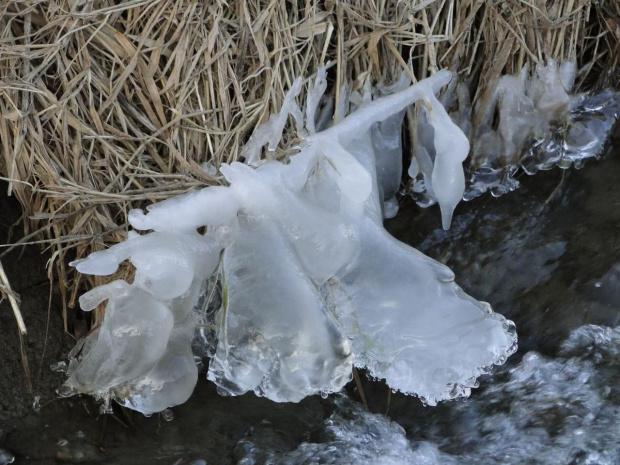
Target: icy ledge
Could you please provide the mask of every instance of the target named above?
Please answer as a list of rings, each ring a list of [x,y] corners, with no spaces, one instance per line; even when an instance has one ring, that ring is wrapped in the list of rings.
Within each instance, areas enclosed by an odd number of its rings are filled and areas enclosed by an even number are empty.
[[[517,349],[514,324],[465,294],[455,283],[451,270],[390,236],[382,226],[382,213],[395,190],[395,174],[388,169],[402,156],[398,139],[404,108],[419,100],[425,100],[431,112],[436,154],[433,182],[446,228],[464,189],[462,162],[469,149],[467,140],[434,97],[453,77],[446,70],[395,93],[373,100],[368,93],[362,95],[353,113],[346,117],[347,105],[335,110],[334,124],[325,130],[325,116],[316,112],[326,85],[324,68],[309,88],[304,117],[295,100],[301,88],[301,80],[294,83],[281,112],[256,130],[242,154],[249,164],[234,163],[220,167],[229,187],[208,187],[150,206],[147,213],[133,209],[128,217],[133,228],[146,234],[131,233],[127,241],[73,263],[82,274],[111,275],[126,258],[137,268],[134,282],[115,281],[85,293],[79,303],[86,312],[107,300],[104,323],[74,349],[62,394],[88,393],[149,414],[186,401],[198,380],[191,348],[197,317],[194,307],[207,281],[217,278],[222,286],[222,305],[215,317],[216,335],[208,376],[223,394],[238,395],[250,391],[278,402],[296,402],[311,394],[337,392],[351,379],[352,366],[365,367],[375,377],[384,378],[391,388],[421,397],[428,404],[469,394],[479,375],[503,361]],[[295,118],[298,134],[304,136],[298,152],[287,164],[276,161],[260,162],[260,151],[266,143],[271,151],[279,143],[289,112]],[[196,231],[207,225],[205,235]]]
[[[495,197],[515,190],[520,184],[514,175],[521,170],[530,175],[556,167],[566,169],[572,166],[579,168],[589,159],[599,157],[612,130],[620,118],[620,93],[608,90],[592,94],[572,94],[577,71],[575,60],[567,60],[561,63],[550,60],[545,64],[538,64],[532,73],[526,64],[517,75],[505,75],[499,78],[494,86],[473,107],[467,83],[453,81],[442,95],[441,102],[430,100],[432,106],[422,105],[419,109],[413,147],[413,156],[409,174],[413,179],[411,194],[421,208],[442,202],[437,190],[435,177],[437,160],[432,122],[433,114],[438,106],[444,107],[452,120],[469,138],[471,149],[464,200],[470,200],[488,191]]]

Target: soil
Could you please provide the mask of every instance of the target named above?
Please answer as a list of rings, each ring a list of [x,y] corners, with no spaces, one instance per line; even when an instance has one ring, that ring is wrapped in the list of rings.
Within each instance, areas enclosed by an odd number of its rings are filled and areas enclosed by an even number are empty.
[[[0,259],[3,265],[13,291],[19,294],[21,301],[20,308],[28,332],[21,345],[16,320],[7,298],[0,305],[0,358],[2,362],[2,370],[0,376],[0,425],[8,419],[23,416],[32,411],[35,396],[40,396],[40,403],[44,404],[55,397],[53,388],[62,382],[62,374],[52,372],[49,367],[53,363],[62,359],[74,342],[64,331],[58,297],[50,293],[50,284],[45,267],[48,256],[35,246],[18,247]],[[15,198],[4,195],[7,190],[7,184],[3,182],[0,185],[0,213],[0,244],[13,243],[23,231],[20,220],[21,208]],[[30,381],[24,371],[21,347],[25,348],[30,374]],[[1,253],[7,249],[0,249]]]

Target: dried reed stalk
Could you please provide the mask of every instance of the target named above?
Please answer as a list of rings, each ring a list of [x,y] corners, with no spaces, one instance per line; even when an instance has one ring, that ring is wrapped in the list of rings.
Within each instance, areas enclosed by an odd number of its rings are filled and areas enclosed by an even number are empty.
[[[241,146],[255,126],[279,109],[282,98],[296,76],[310,77],[323,62],[334,60],[329,77],[337,100],[342,83],[350,81],[358,88],[366,79],[391,81],[405,66],[411,77],[420,79],[440,68],[452,68],[469,82],[477,102],[484,100],[498,75],[516,72],[525,63],[535,64],[547,58],[577,57],[580,70],[578,86],[607,85],[608,70],[617,70],[620,57],[620,6],[616,0],[461,0],[350,0],[346,1],[280,0],[127,0],[17,0],[0,2],[0,175],[9,182],[9,193],[16,196],[24,208],[26,237],[21,243],[39,243],[54,252],[49,265],[55,268],[66,305],[73,308],[82,283],[100,284],[101,278],[83,277],[66,267],[66,262],[125,239],[128,211],[194,188],[219,183],[200,166],[207,161],[215,166],[236,160]],[[70,314],[65,306],[65,330],[69,327]]]

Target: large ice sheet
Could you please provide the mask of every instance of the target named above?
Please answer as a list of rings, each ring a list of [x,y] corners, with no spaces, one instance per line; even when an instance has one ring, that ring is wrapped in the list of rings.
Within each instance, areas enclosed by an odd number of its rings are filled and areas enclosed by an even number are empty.
[[[86,340],[70,366],[68,388],[109,398],[148,415],[185,401],[196,383],[197,371],[191,356],[191,341],[199,316],[193,311],[208,282],[222,289],[221,307],[208,317],[218,341],[208,341],[212,358],[207,376],[225,394],[238,395],[249,391],[279,402],[296,402],[308,395],[338,391],[350,379],[352,365],[368,368],[374,376],[384,378],[393,389],[422,397],[427,403],[468,394],[478,374],[503,361],[514,350],[516,338],[511,324],[459,290],[449,269],[389,236],[382,224],[387,204],[398,188],[400,174],[400,126],[404,110],[415,101],[425,100],[428,129],[421,141],[429,146],[429,166],[420,163],[420,171],[426,170],[446,226],[463,191],[463,161],[469,142],[434,95],[454,77],[445,70],[415,85],[375,99],[368,83],[363,93],[344,98],[330,127],[317,113],[325,83],[325,70],[320,70],[310,88],[304,116],[294,98],[300,92],[301,80],[296,80],[280,113],[258,128],[243,151],[246,163],[233,163],[219,168],[229,185],[194,191],[129,214],[131,226],[146,233],[131,233],[128,240],[73,264],[82,272],[106,276],[115,272],[122,261],[130,259],[136,270],[134,282],[114,281],[81,297],[82,308],[89,311],[108,299],[104,324]],[[263,144],[272,152],[280,141],[290,112],[301,140],[298,152],[286,163],[260,160]],[[196,231],[206,225],[205,235]]]

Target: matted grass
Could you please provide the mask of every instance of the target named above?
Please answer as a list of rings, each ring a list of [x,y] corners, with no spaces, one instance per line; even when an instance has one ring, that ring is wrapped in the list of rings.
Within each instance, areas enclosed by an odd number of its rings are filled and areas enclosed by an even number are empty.
[[[200,187],[219,183],[200,166],[207,161],[216,166],[236,159],[253,128],[279,109],[284,95],[296,76],[311,77],[319,66],[331,59],[330,90],[337,101],[343,82],[359,88],[366,79],[390,81],[405,68],[412,79],[420,79],[441,68],[451,68],[469,83],[476,102],[484,102],[499,75],[517,72],[526,62],[533,65],[549,58],[576,58],[579,66],[578,88],[603,87],[616,78],[620,56],[620,2],[609,0],[494,1],[488,0],[379,0],[319,1],[248,0],[212,1],[183,0],[50,0],[15,0],[0,3],[0,175],[9,181],[9,194],[16,196],[23,207],[26,235],[21,244],[42,244],[52,252],[50,266],[63,292],[65,329],[70,329],[71,311],[80,290],[108,280],[82,276],[65,266],[68,258],[80,258],[126,238],[128,210]],[[125,276],[130,272],[127,267],[118,273]]]

